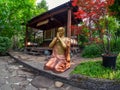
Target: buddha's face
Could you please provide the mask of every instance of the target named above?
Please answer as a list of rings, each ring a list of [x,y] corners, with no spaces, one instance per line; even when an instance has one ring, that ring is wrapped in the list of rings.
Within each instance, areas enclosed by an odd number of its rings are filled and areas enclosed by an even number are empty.
[[[59,27],[61,28],[58,28],[58,32],[60,37],[64,36],[64,33],[65,31],[63,27]]]

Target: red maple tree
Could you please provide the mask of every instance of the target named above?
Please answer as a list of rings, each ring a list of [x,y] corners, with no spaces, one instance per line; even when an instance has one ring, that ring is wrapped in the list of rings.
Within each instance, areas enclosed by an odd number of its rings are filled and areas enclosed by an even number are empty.
[[[78,19],[82,19],[84,23],[84,26],[87,26],[89,31],[89,40],[92,41],[97,41],[98,44],[99,42],[103,44],[104,46],[103,35],[104,34],[105,34],[108,35],[108,39],[110,35],[109,36],[108,31],[107,34],[105,33],[105,29],[107,28],[108,24],[107,19],[106,21],[105,17],[112,14],[110,14],[109,6],[113,5],[114,4],[114,0],[71,0],[72,2],[72,6],[75,7],[77,6],[78,8],[77,12],[74,12],[75,18]],[[98,39],[92,35],[94,35],[93,33],[96,31],[99,31],[99,39]],[[104,23],[105,22],[106,28],[103,28],[100,26],[100,22],[102,19]],[[109,53],[109,50],[107,50],[105,51]],[[108,42],[108,49],[110,45],[109,44]],[[81,25],[80,27],[82,27]]]
[[[78,18],[82,19],[87,18],[98,19],[106,13],[104,12],[108,12],[109,9],[107,8],[110,6],[114,3],[114,0],[72,0],[72,5],[73,7],[78,6],[79,7],[78,11],[74,13],[76,18]]]

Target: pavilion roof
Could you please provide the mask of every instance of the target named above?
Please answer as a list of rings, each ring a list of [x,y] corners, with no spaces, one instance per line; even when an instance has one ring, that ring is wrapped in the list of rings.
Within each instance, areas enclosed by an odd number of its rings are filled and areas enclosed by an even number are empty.
[[[73,13],[73,8],[71,4],[71,2],[66,2],[68,3],[65,3],[48,11],[44,13],[32,18],[32,19],[27,22],[27,26],[33,28],[44,30],[46,30],[57,27],[62,26],[66,26],[67,24],[67,20],[68,18],[67,19],[68,10],[71,9],[72,11],[72,15],[71,13],[72,17],[72,21],[71,19],[72,24],[76,24],[80,22],[80,20],[76,20]]]

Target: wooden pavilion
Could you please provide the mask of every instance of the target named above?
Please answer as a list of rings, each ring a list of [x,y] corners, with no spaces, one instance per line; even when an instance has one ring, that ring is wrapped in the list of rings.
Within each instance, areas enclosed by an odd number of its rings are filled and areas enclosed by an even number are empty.
[[[29,32],[29,28],[32,28],[34,30],[42,30],[43,34],[43,44],[42,42],[41,46],[48,47],[49,44],[51,40],[55,37],[57,30],[57,28],[61,26],[65,27],[66,31],[66,36],[70,38],[71,38],[71,37],[73,34],[73,32],[71,32],[71,25],[76,25],[81,21],[76,19],[75,18],[75,17],[73,13],[75,10],[75,8],[73,8],[70,1],[68,2],[63,4],[44,13],[33,18],[27,22],[26,27],[26,34],[25,43],[25,47],[28,47],[28,41],[29,43],[28,37],[29,33],[27,32]]]

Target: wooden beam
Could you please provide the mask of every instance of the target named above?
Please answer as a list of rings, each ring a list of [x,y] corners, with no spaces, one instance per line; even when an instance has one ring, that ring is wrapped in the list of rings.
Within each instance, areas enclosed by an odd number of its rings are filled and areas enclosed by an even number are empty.
[[[68,14],[67,27],[67,37],[71,38],[71,9],[68,10]]]
[[[46,19],[50,17],[63,12],[68,10],[68,8],[64,8],[55,12],[50,13],[46,13],[48,14],[42,16],[37,19],[36,19],[29,24],[28,22],[29,26],[32,24],[37,23]]]

